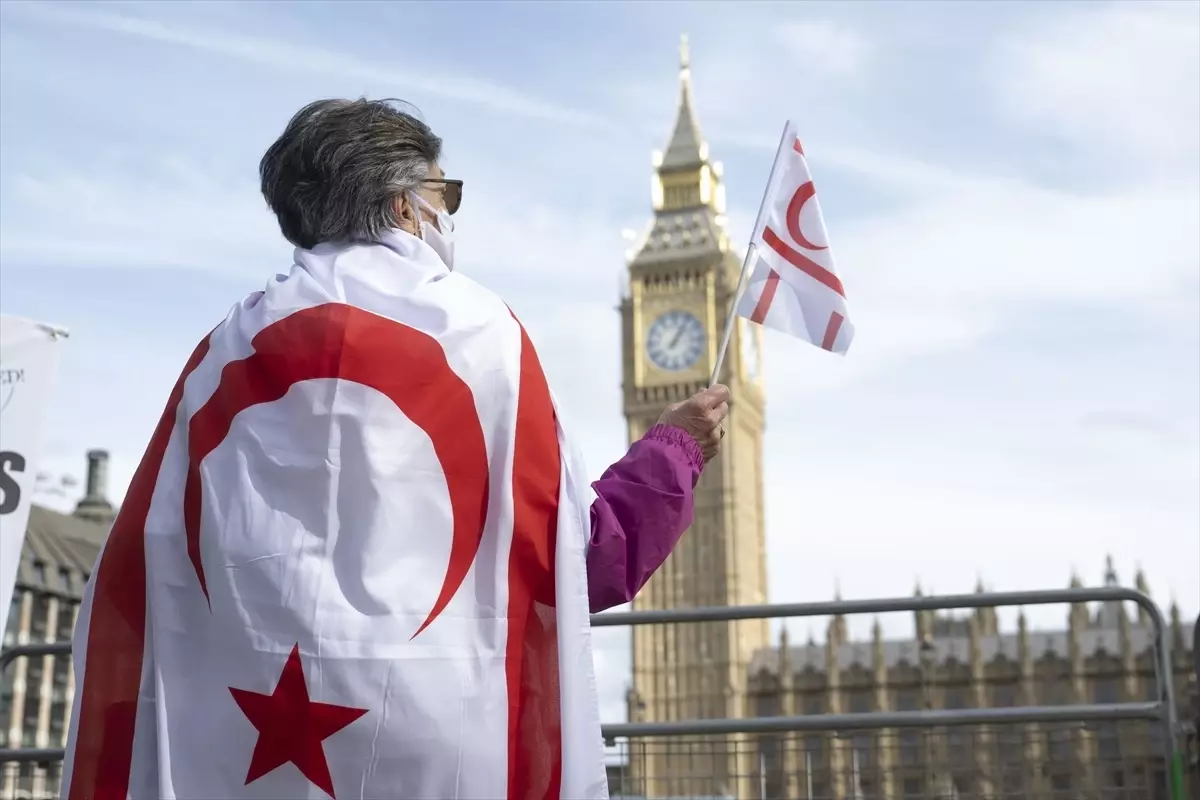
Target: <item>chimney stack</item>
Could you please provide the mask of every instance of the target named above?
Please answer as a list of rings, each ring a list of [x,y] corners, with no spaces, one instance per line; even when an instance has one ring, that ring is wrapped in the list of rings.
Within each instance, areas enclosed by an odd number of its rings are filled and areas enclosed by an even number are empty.
[[[85,497],[77,504],[74,514],[77,517],[106,526],[111,525],[116,516],[114,508],[107,498],[108,467],[109,453],[104,450],[90,450],[87,454],[88,462]]]
[[[105,499],[107,494],[107,482],[109,453],[104,450],[91,450],[87,452],[88,465],[86,487],[86,495],[88,499]]]

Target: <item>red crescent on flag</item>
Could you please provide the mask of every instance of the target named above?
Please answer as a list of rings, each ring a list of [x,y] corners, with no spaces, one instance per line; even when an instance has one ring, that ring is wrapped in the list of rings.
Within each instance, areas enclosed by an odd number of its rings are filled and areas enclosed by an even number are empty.
[[[827,249],[828,245],[818,246],[809,241],[804,234],[800,222],[800,217],[805,204],[815,196],[815,186],[811,180],[798,188],[791,199],[786,210],[785,220],[788,232],[796,243],[811,251],[818,251]]]
[[[426,333],[349,305],[330,303],[300,310],[264,328],[252,339],[253,354],[224,366],[218,388],[188,422],[189,464],[184,496],[184,520],[188,552],[205,598],[209,599],[200,549],[200,521],[202,505],[201,462],[224,441],[236,416],[250,407],[279,400],[298,382],[321,379],[339,379],[367,386],[386,396],[430,438],[447,482],[453,518],[451,551],[443,584],[435,603],[414,637],[423,631],[441,613],[462,584],[479,551],[487,513],[490,477],[485,439],[472,391],[450,366],[440,342]]]

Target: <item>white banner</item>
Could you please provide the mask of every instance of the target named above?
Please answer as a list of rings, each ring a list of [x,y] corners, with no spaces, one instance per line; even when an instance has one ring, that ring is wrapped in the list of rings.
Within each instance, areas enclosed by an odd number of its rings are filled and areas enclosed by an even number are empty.
[[[7,622],[24,540],[36,475],[36,459],[43,414],[56,379],[60,344],[67,334],[57,327],[7,315],[0,315],[0,639]]]

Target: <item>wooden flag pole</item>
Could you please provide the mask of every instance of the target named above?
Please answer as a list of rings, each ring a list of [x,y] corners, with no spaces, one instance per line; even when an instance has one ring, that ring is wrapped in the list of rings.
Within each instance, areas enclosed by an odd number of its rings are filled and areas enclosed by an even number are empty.
[[[730,341],[737,314],[737,309],[750,271],[756,259],[757,250],[754,241],[761,225],[767,201],[772,189],[776,172],[785,146],[790,136],[794,136],[790,122],[785,124],[777,150],[773,160],[766,187],[764,191],[751,233],[750,240],[731,304],[728,311],[722,338],[710,379],[710,388],[718,382]]]

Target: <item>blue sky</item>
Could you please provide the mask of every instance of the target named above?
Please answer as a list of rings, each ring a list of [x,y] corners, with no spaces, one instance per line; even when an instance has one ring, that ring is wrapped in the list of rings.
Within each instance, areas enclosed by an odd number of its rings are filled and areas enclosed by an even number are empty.
[[[1110,552],[1127,582],[1140,563],[1159,601],[1177,598],[1187,614],[1200,607],[1200,4],[1192,3],[568,3],[564,4],[3,3],[0,13],[0,309],[72,329],[45,441],[45,470],[82,478],[84,449],[101,446],[113,452],[113,495],[121,495],[186,354],[232,303],[290,265],[290,254],[256,190],[256,161],[297,107],[319,96],[396,96],[415,103],[446,142],[445,170],[468,183],[458,225],[460,268],[502,293],[528,324],[570,415],[588,428],[582,443],[596,473],[622,453],[617,302],[628,230],[642,231],[650,220],[650,151],[664,145],[675,113],[678,34],[689,33],[699,122],[726,171],[733,237],[744,244],[783,119],[799,121],[859,336],[845,360],[778,336],[768,335],[767,501],[771,597],[781,601],[873,596],[908,593],[917,577],[938,592],[970,591],[978,576],[997,590],[1064,586],[1073,568],[1095,583]],[[607,716],[618,716],[626,655],[624,636],[604,632],[601,665]],[[1035,612],[1035,625],[1058,625],[1061,611]],[[884,621],[903,634],[907,619]]]

